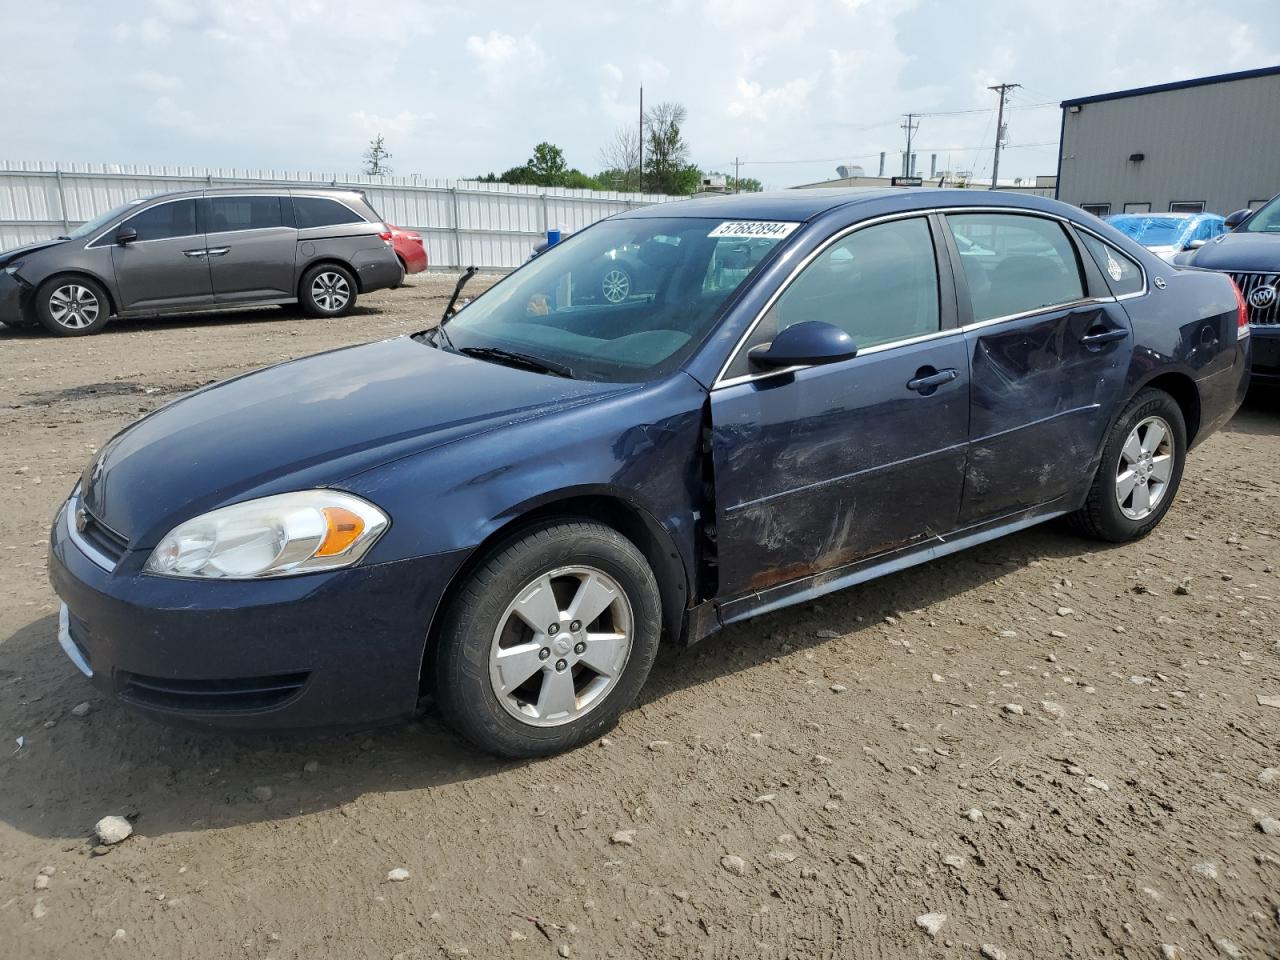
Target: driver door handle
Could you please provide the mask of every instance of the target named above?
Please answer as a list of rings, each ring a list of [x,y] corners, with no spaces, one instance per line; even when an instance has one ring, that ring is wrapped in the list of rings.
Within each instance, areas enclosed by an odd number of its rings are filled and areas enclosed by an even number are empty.
[[[931,392],[939,386],[955,380],[959,374],[955,368],[947,368],[928,375],[918,376],[909,381],[906,386],[910,390],[927,394]]]
[[[203,249],[197,249],[195,250],[183,250],[183,255],[189,258],[200,258],[205,257],[208,253],[208,251]]]
[[[1125,339],[1128,335],[1128,331],[1120,326],[1088,333],[1080,339],[1080,343],[1086,346],[1097,346]]]

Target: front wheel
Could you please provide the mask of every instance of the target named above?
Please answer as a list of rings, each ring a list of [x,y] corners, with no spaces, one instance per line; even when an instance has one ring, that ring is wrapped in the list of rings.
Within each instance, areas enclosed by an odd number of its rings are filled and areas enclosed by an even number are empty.
[[[661,635],[661,604],[656,580],[642,553],[627,539],[612,529],[595,523],[567,520],[550,522],[527,530],[494,549],[463,586],[445,616],[436,655],[434,682],[436,699],[447,722],[477,746],[501,756],[519,758],[545,756],[581,745],[605,732],[636,697],[651,668]]]
[[[310,316],[318,318],[344,316],[351,312],[356,302],[357,291],[355,278],[347,268],[334,264],[321,264],[306,271],[300,284],[300,302],[305,312]]]
[[[1171,506],[1182,476],[1187,446],[1185,422],[1180,408],[1170,395],[1155,389],[1146,389],[1133,398],[1112,427],[1103,454],[1103,458],[1085,504],[1071,519],[1081,531],[1096,538],[1113,542],[1122,542],[1142,538],[1157,525]]]
[[[50,279],[39,288],[36,295],[36,313],[41,324],[50,332],[59,336],[82,336],[97,333],[106,325],[110,314],[109,303],[106,293],[100,285],[85,277],[63,277]]]

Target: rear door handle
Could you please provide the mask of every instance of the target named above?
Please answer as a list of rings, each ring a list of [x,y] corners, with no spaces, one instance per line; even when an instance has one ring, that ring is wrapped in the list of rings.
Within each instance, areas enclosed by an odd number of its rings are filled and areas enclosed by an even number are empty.
[[[1125,339],[1128,335],[1128,331],[1124,328],[1116,327],[1086,334],[1081,338],[1080,343],[1086,346],[1097,346]]]
[[[957,369],[949,368],[931,373],[926,373],[927,367],[917,371],[917,376],[906,384],[908,389],[927,395],[935,391],[937,387],[955,380],[959,375]]]
[[[222,256],[228,253],[231,247],[220,247],[218,248],[210,248],[205,251],[208,256],[213,257],[217,257]]]
[[[208,251],[203,249],[199,249],[197,250],[187,250],[183,251],[184,256],[191,258],[201,258],[207,255]]]

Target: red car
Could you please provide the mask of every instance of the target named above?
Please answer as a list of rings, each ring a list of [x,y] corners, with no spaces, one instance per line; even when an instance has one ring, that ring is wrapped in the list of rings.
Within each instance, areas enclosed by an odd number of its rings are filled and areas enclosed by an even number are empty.
[[[428,258],[421,235],[414,231],[397,227],[388,223],[387,227],[391,231],[393,248],[406,274],[411,274],[425,271],[428,266]]]

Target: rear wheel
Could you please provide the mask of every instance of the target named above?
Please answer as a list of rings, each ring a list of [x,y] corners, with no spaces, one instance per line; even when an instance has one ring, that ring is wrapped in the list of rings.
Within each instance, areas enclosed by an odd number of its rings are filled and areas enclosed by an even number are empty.
[[[465,584],[445,615],[436,656],[435,695],[445,719],[469,740],[484,749],[509,758],[543,756],[575,747],[602,734],[635,699],[652,666],[660,638],[661,608],[657,583],[644,557],[632,543],[613,529],[589,522],[553,521],[530,529],[494,549]]]
[[[334,264],[322,264],[305,271],[300,286],[300,302],[305,312],[311,317],[332,317],[343,316],[351,312],[356,302],[357,290],[354,276],[344,267]]]
[[[52,333],[59,336],[82,336],[99,332],[108,322],[110,310],[106,293],[98,283],[85,277],[63,277],[49,279],[38,290],[36,296],[36,313],[41,324]]]
[[[1133,398],[1113,426],[1104,449],[1102,461],[1085,504],[1071,519],[1083,533],[1112,542],[1122,542],[1143,537],[1157,525],[1171,506],[1182,476],[1187,446],[1185,422],[1180,408],[1171,396],[1159,390],[1147,389]]]

